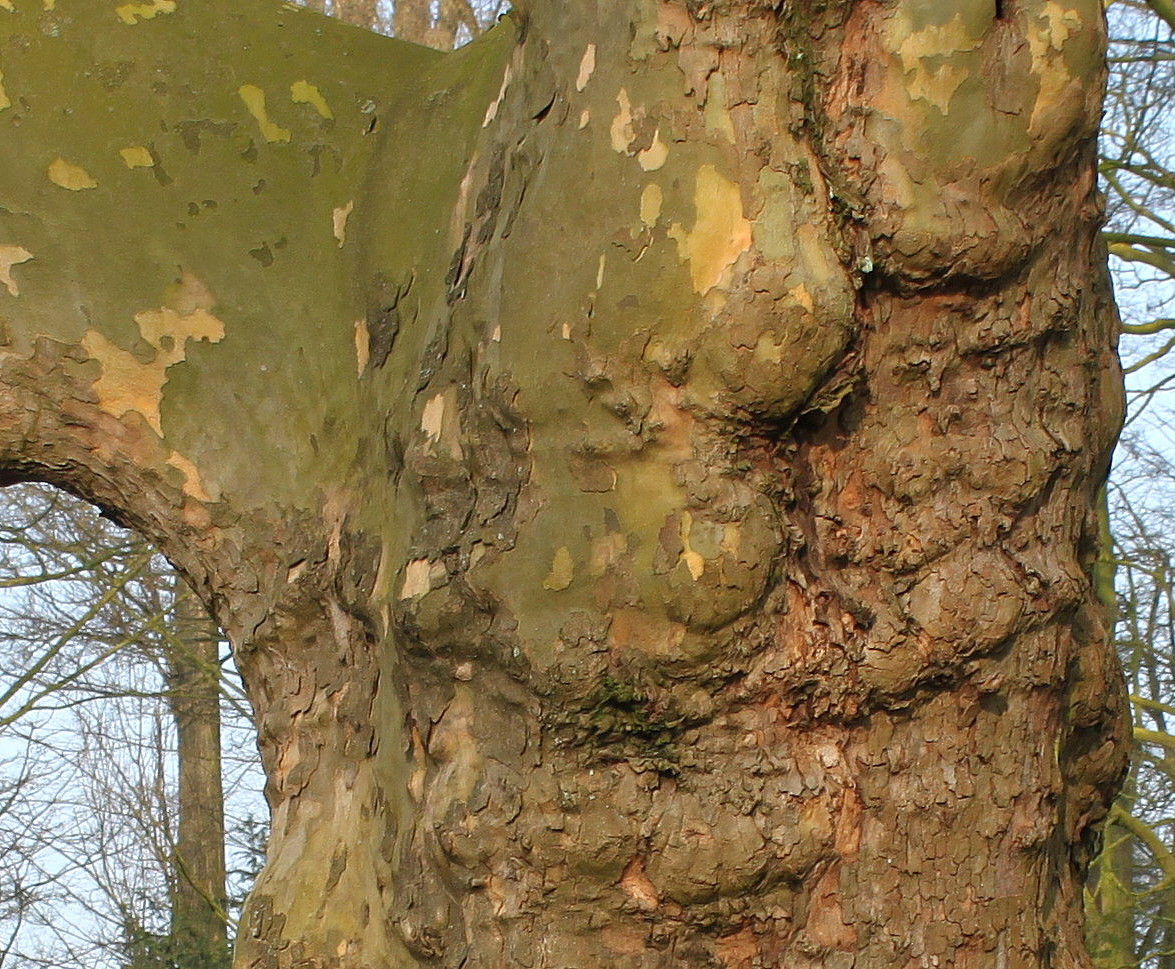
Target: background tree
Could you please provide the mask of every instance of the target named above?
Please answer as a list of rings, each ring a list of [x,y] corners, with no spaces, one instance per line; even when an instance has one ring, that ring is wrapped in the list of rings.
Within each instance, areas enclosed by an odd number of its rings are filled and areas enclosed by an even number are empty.
[[[505,0],[382,0],[306,0],[305,7],[357,26],[441,50],[452,50],[471,40],[496,21],[510,6]]]
[[[226,928],[233,921],[223,899],[224,873],[202,874],[203,858],[223,858],[224,832],[205,829],[221,808],[219,765],[205,765],[198,785],[184,790],[183,775],[219,749],[212,741],[185,742],[185,734],[219,724],[220,710],[193,710],[194,704],[219,704],[221,672],[214,629],[197,636],[175,620],[175,573],[142,542],[99,518],[93,509],[46,489],[9,491],[2,550],[8,587],[0,611],[0,626],[6,646],[2,739],[9,763],[0,829],[5,835],[4,873],[14,905],[0,917],[10,944],[3,965],[117,965],[198,967],[227,962]],[[238,689],[235,715],[230,717],[230,783],[239,784],[240,770],[255,762],[252,729],[246,723]],[[239,811],[260,808],[233,791],[234,824],[243,823]]]
[[[1103,130],[1101,169],[1109,199],[1109,224],[1106,236],[1117,288],[1123,297],[1123,351],[1127,364],[1129,412],[1127,441],[1118,451],[1108,506],[1114,538],[1113,564],[1117,572],[1117,641],[1133,699],[1136,747],[1133,772],[1107,826],[1105,850],[1094,869],[1088,906],[1091,947],[1101,966],[1170,966],[1175,952],[1172,900],[1172,795],[1170,718],[1172,694],[1170,495],[1171,408],[1168,399],[1172,322],[1168,308],[1172,295],[1173,212],[1170,98],[1175,86],[1172,70],[1172,7],[1162,2],[1118,2],[1110,5],[1111,79]]]
[[[1103,852],[1094,866],[1088,908],[1091,949],[1100,966],[1169,966],[1175,953],[1175,856],[1171,852],[1175,783],[1171,756],[1175,749],[1175,731],[1170,720],[1175,654],[1172,620],[1171,528],[1170,507],[1172,468],[1150,446],[1129,441],[1120,451],[1112,495],[1118,598],[1117,645],[1124,664],[1134,710],[1136,744],[1131,775],[1108,821]]]

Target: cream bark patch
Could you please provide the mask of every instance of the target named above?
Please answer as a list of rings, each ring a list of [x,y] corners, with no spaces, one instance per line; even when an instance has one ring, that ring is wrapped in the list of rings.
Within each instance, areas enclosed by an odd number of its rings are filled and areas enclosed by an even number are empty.
[[[969,70],[946,61],[953,54],[975,50],[981,45],[981,38],[974,37],[963,16],[959,14],[944,24],[931,26],[907,33],[908,25],[904,19],[896,18],[895,29],[905,35],[896,48],[907,76],[907,85],[910,98],[929,101],[945,114],[955,93],[970,74]]]
[[[568,548],[564,546],[559,548],[554,554],[550,570],[542,584],[543,588],[552,591],[563,591],[570,586],[574,578],[574,565]]]
[[[703,294],[718,285],[739,256],[750,248],[752,240],[752,223],[744,217],[740,186],[728,180],[712,165],[703,165],[697,175],[695,194],[696,221],[693,229],[687,233],[680,224],[674,224],[669,235],[677,241],[681,254],[688,259],[695,292]]]
[[[117,16],[125,23],[131,25],[135,24],[141,20],[149,20],[160,14],[172,14],[176,9],[176,0],[154,0],[149,3],[130,3],[118,6],[116,10]]]
[[[656,171],[663,167],[668,158],[669,150],[668,146],[661,138],[660,129],[656,130],[652,144],[646,149],[638,153],[637,158],[642,170],[649,172]]]
[[[612,148],[619,153],[627,153],[636,136],[633,126],[633,117],[632,106],[626,89],[621,88],[616,98],[618,106],[618,111],[613,120],[610,129],[610,136]]]
[[[434,442],[439,441],[443,433],[445,413],[445,398],[443,394],[437,394],[427,402],[422,412],[421,423],[421,430]]]
[[[357,373],[360,377],[366,369],[369,361],[370,349],[370,341],[369,330],[365,319],[360,319],[355,322],[354,333],[354,340],[356,352]]]
[[[650,228],[655,225],[661,213],[663,202],[663,193],[659,185],[652,183],[643,188],[640,204],[640,217],[643,224]]]
[[[431,572],[430,561],[426,558],[411,561],[406,566],[404,580],[399,597],[401,599],[408,599],[423,595],[430,591],[431,585]]]
[[[576,90],[581,93],[586,87],[596,67],[596,45],[594,44],[588,44],[581,59],[576,82]]]
[[[206,489],[201,479],[198,469],[193,462],[176,451],[172,451],[167,460],[167,464],[179,470],[184,475],[184,482],[182,488],[185,494],[204,502],[211,502],[215,500]]]
[[[968,70],[948,64],[942,64],[933,72],[922,70],[914,74],[909,80],[908,89],[912,98],[924,100],[933,104],[945,115],[948,111],[950,102],[956,91],[970,75]]]
[[[12,106],[7,94],[3,83],[4,79],[3,71],[0,69],[0,112]]]
[[[223,338],[225,329],[222,321],[210,313],[207,304],[211,295],[205,286],[193,277],[187,276],[185,282],[171,292],[173,305],[140,312],[134,318],[143,339],[156,351],[153,359],[144,363],[135,355],[119,347],[97,330],[87,330],[81,344],[101,366],[101,373],[94,385],[101,408],[119,419],[133,411],[139,413],[158,434],[162,436],[160,409],[168,368],[186,359],[187,340],[200,340],[215,344]]]
[[[334,208],[332,213],[333,233],[338,242],[338,246],[342,248],[346,240],[346,228],[349,217],[354,207],[354,200],[348,202],[345,206]]]
[[[797,303],[810,313],[814,311],[814,303],[811,295],[806,286],[802,282],[788,291],[788,298]]]
[[[239,87],[238,94],[249,112],[258,123],[263,137],[270,143],[289,142],[291,138],[291,131],[277,124],[269,119],[266,106],[266,97],[263,89],[251,84],[246,84]]]
[[[84,168],[58,157],[48,166],[47,175],[52,182],[62,188],[72,191],[77,191],[96,188],[98,183]]]
[[[323,119],[333,120],[333,112],[317,87],[304,79],[291,84],[291,97],[294,102],[306,104],[314,108]]]
[[[12,267],[33,259],[33,255],[26,249],[20,246],[10,245],[0,245],[0,284],[4,285],[10,295],[14,297],[19,296],[19,288],[12,275]]]
[[[130,146],[120,149],[119,153],[124,162],[129,169],[153,167],[155,163],[150,150],[142,146]]]
[[[483,129],[494,121],[496,117],[512,79],[513,74],[511,65],[507,64],[500,89],[498,95],[488,107],[482,125]]]
[[[903,18],[896,19],[895,30],[905,36],[896,48],[906,73],[923,70],[925,59],[940,59],[953,53],[975,49],[981,44],[981,39],[973,36],[961,13],[957,15],[945,24],[929,26],[920,30],[911,30],[907,21]]]
[[[1077,12],[1063,7],[1058,3],[1049,1],[1038,15],[1034,27],[1027,32],[1033,72],[1039,80],[1040,86],[1030,124],[1030,130],[1039,130],[1043,113],[1063,98],[1071,87],[1080,88],[1081,79],[1071,76],[1059,54],[1070,37],[1081,29],[1082,21]],[[1076,93],[1080,97],[1080,89]]]
[[[692,578],[696,581],[701,578],[705,571],[705,559],[700,553],[692,548],[690,541],[693,523],[692,515],[686,510],[680,517],[679,537],[683,547],[679,559],[685,563]]]
[[[1082,29],[1082,19],[1077,11],[1066,8],[1052,0],[1037,15],[1035,28],[1028,32],[1028,39],[1034,62],[1041,58],[1049,48],[1060,51],[1071,35]]]

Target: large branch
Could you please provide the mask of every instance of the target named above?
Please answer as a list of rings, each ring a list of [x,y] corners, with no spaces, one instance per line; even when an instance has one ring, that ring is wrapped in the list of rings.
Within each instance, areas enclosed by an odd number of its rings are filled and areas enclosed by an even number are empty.
[[[272,871],[257,901],[294,918],[314,883],[340,919],[355,920],[363,868],[332,875],[333,840],[306,833],[337,808],[335,773],[309,763],[319,750],[341,755],[352,784],[368,792],[364,821],[339,822],[340,837],[378,845],[388,819],[370,804],[403,769],[394,717],[378,758],[355,724],[369,718],[381,674],[393,682],[394,656],[373,649],[371,584],[390,503],[383,389],[372,386],[395,338],[396,266],[449,260],[463,233],[450,214],[515,38],[509,25],[462,54],[445,55],[360,31],[290,5],[259,0],[157,0],[119,5],[99,0],[53,4],[17,0],[0,4],[0,215],[0,460],[6,476],[50,480],[103,505],[156,541],[213,609],[234,644],[256,708],[276,825]],[[375,954],[387,932],[383,922],[363,929]],[[337,656],[341,668],[315,673],[319,655]],[[292,858],[301,866],[299,879],[282,878]],[[436,156],[416,150],[429,140]]]
[[[354,321],[362,314],[361,297],[352,285],[355,222],[362,212],[367,165],[385,127],[396,123],[396,106],[437,57],[278,3],[111,3],[92,0],[52,10],[28,1],[0,14],[1,123],[6,131],[0,150],[0,295],[11,353],[27,356],[38,339],[76,348],[98,409],[147,441],[158,439],[169,467],[158,469],[187,495],[208,502],[233,493],[247,503],[273,499],[303,505],[314,477],[289,472],[352,459],[361,430],[354,425],[354,397],[340,392],[355,383]],[[252,455],[247,462],[207,460],[243,446]],[[255,383],[269,387],[258,395],[240,390]]]

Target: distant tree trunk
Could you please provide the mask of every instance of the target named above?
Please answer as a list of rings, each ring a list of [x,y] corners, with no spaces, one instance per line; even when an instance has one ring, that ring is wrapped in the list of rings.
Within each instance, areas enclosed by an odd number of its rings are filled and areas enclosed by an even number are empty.
[[[370,30],[376,29],[379,24],[378,6],[375,0],[334,0],[332,13],[340,19],[350,24]]]
[[[230,636],[256,711],[274,823],[268,859],[240,927],[238,967],[898,968],[1083,967],[1081,885],[1129,746],[1123,689],[1093,589],[1098,534],[1094,503],[1123,407],[1093,161],[1105,32],[1098,0],[782,4],[736,0],[529,0],[475,44],[446,55],[364,34],[275,2],[58,3],[19,0],[0,16],[0,304],[8,340],[0,360],[0,461],[8,475],[48,478],[98,502],[151,537],[184,572]]]
[[[431,3],[427,0],[399,0],[393,7],[392,32],[396,38],[415,43],[429,45],[432,37]]]
[[[227,925],[224,798],[221,755],[219,669],[219,630],[209,618],[206,609],[184,586],[176,592],[173,632],[177,644],[167,652],[169,699],[177,730],[178,793],[177,834],[173,861],[171,931],[174,952],[182,969],[222,969],[229,964]]]
[[[1105,969],[1128,969],[1137,965],[1135,911],[1138,899],[1135,890],[1136,879],[1133,835],[1121,822],[1115,823],[1115,812],[1111,811],[1104,832],[1105,841],[1090,870],[1086,911],[1086,938],[1096,965]],[[1096,507],[1100,551],[1093,571],[1096,596],[1101,606],[1106,630],[1113,630],[1119,618],[1116,573],[1116,558],[1111,531],[1107,488],[1103,486],[1097,494]],[[1128,779],[1118,796],[1123,810],[1129,811],[1133,805],[1132,777]],[[1137,616],[1127,618],[1131,626],[1137,622]]]
[[[1111,822],[1106,829],[1108,847],[1099,856],[1092,872],[1089,903],[1087,913],[1088,936],[1091,952],[1097,965],[1114,969],[1129,969],[1137,964],[1134,947],[1135,939],[1134,912],[1135,908],[1133,843],[1129,833]]]

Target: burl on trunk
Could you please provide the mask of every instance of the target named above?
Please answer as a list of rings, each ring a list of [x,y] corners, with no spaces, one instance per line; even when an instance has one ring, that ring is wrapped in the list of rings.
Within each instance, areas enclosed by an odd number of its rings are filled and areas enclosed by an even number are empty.
[[[268,861],[238,931],[239,969],[788,967],[1083,967],[1080,883],[1126,751],[1121,687],[1091,582],[1097,532],[1091,507],[1122,412],[1093,157],[1104,28],[1099,0],[782,0],[527,0],[484,38],[454,55],[425,51],[263,0],[0,0],[0,459],[6,477],[49,480],[98,503],[154,540],[181,569],[231,637],[256,710],[274,823]]]

